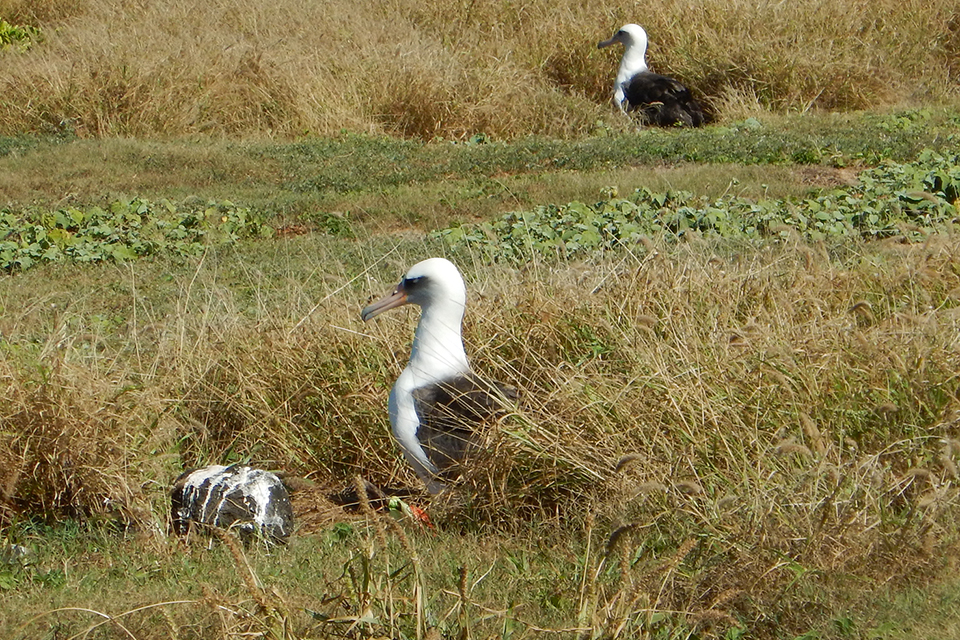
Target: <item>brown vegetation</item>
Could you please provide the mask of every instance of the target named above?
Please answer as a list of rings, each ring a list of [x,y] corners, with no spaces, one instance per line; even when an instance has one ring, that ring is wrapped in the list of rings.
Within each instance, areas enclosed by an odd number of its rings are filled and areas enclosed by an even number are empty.
[[[50,0],[1,0],[0,17],[41,26],[44,42],[26,52],[0,51],[5,72],[0,80],[0,133],[67,130],[83,135],[173,136],[195,134],[291,137],[347,131],[397,134],[427,139],[484,133],[506,138],[531,134],[566,135],[591,129],[600,118],[615,120],[608,101],[618,53],[596,50],[595,44],[625,22],[641,22],[651,36],[650,62],[655,70],[674,75],[697,90],[722,117],[735,118],[760,110],[854,109],[955,96],[960,22],[959,2],[805,0],[791,3],[675,0],[626,10],[622,4],[539,1],[514,6],[488,0],[384,3],[367,0],[316,3],[288,0],[266,4],[245,0],[127,2]]]

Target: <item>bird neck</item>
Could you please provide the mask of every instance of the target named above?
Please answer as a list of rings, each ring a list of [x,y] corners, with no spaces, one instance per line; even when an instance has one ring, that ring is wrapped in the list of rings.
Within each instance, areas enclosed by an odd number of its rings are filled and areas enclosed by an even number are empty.
[[[645,60],[645,47],[633,46],[625,50],[620,65],[617,77],[617,84],[621,85],[627,82],[636,74],[648,70]]]
[[[429,305],[423,309],[415,334],[408,368],[414,377],[429,382],[444,379],[470,371],[462,340],[461,329],[464,312],[464,303],[452,300],[446,300]]]

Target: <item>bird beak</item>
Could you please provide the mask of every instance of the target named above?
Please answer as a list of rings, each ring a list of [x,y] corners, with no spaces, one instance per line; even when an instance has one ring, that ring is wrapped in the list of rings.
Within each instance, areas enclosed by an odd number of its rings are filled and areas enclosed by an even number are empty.
[[[608,47],[613,45],[619,42],[616,34],[614,36],[607,40],[599,42],[597,46],[599,50],[600,49]]]
[[[364,308],[361,312],[361,317],[364,322],[368,321],[385,311],[407,304],[408,305],[407,294],[401,282],[392,293],[373,303]]]

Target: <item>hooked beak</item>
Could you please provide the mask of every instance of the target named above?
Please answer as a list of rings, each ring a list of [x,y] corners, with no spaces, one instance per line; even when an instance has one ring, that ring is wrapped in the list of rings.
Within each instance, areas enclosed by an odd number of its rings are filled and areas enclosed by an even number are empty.
[[[602,41],[598,43],[597,47],[600,49],[608,47],[613,45],[619,42],[617,35],[614,36],[607,40]]]
[[[361,312],[361,317],[364,322],[368,321],[385,311],[407,304],[408,305],[407,294],[401,282],[393,292],[364,308]]]

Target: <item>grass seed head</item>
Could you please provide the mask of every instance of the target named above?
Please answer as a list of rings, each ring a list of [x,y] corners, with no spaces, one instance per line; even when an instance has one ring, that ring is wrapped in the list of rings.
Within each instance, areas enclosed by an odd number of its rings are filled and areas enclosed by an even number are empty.
[[[805,458],[812,458],[813,455],[810,449],[804,445],[797,443],[794,439],[790,438],[791,439],[784,440],[777,444],[774,450],[777,455],[782,456],[793,454],[795,454]]]

